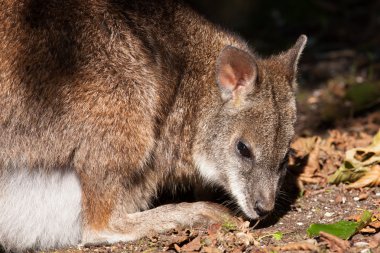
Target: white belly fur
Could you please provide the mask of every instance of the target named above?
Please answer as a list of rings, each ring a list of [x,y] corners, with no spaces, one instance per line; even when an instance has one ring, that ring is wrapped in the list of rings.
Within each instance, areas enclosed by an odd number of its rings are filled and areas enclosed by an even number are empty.
[[[43,249],[73,245],[77,244],[80,240],[81,234],[81,188],[77,175],[73,172],[53,172],[48,174],[36,171],[30,172],[23,170],[18,170],[11,172],[0,172],[0,243],[8,250],[12,250],[19,251],[30,248],[36,248]]]

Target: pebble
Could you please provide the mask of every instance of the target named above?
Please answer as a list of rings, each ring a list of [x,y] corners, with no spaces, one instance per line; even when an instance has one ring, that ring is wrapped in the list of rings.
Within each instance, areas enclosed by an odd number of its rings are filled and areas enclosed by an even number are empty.
[[[334,214],[334,212],[327,212],[323,215],[327,217],[332,217]]]
[[[250,239],[248,235],[242,232],[238,232],[236,235],[238,239],[239,237],[239,241],[243,243],[247,246],[250,244]]]
[[[371,253],[372,252],[371,249],[364,249],[359,252],[361,253]]]
[[[353,200],[355,201],[359,201],[361,199],[358,197],[354,197]]]
[[[311,244],[316,245],[319,243],[314,239],[309,239],[305,240],[306,243],[310,243]]]
[[[360,241],[359,242],[355,242],[353,245],[353,246],[358,247],[366,247],[370,245],[366,242]]]
[[[380,197],[380,192],[376,192],[375,196],[378,197]]]
[[[297,222],[296,224],[300,226],[301,226],[305,225],[301,222]]]

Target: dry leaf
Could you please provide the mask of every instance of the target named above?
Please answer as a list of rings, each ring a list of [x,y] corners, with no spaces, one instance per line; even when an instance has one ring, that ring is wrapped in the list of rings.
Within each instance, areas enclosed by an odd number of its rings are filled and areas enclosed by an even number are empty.
[[[181,250],[181,248],[176,244],[174,244],[174,249],[175,247],[176,252],[180,252]]]
[[[376,220],[377,221],[374,221],[370,223],[369,222],[369,226],[374,227],[372,228],[380,229],[380,221]]]
[[[372,233],[370,234],[375,233],[376,233],[376,229],[370,227],[366,227],[362,229],[358,232],[363,233]]]
[[[363,200],[367,199],[369,196],[370,192],[368,192],[364,193],[359,194],[359,196],[358,196],[360,201]]]
[[[349,242],[339,238],[338,237],[321,231],[320,233],[320,237],[322,240],[327,242],[331,250],[333,250],[339,253],[343,253],[346,252],[350,245]]]
[[[376,186],[380,185],[380,165],[376,164],[378,165],[371,166],[369,170],[365,175],[355,182],[348,185],[348,188],[360,188],[368,186]]]
[[[201,245],[200,236],[195,237],[192,241],[181,247],[181,252],[186,252],[199,251],[201,247]]]
[[[319,146],[320,139],[318,139],[313,150],[309,153],[309,155],[307,163],[301,176],[308,177],[312,177],[315,173],[317,171],[320,169],[319,160],[320,147]]]
[[[329,183],[337,184],[343,182],[354,182],[347,188],[362,188],[360,187],[379,185],[380,183],[380,171],[377,166],[379,166],[380,162],[380,131],[374,136],[372,143],[368,147],[364,148],[353,148],[347,151],[345,155],[345,159],[339,170],[334,173],[329,179]]]
[[[319,252],[319,247],[313,244],[304,242],[298,242],[300,243],[294,242],[296,243],[289,243],[285,245],[271,248],[271,250],[276,251],[284,252],[289,251],[304,251],[315,252]]]
[[[375,248],[379,246],[380,244],[380,232],[372,236],[369,242],[370,249],[371,248]]]
[[[217,249],[219,248],[213,247],[203,247],[202,250],[203,252],[208,253],[221,253],[221,250]]]
[[[219,232],[221,228],[221,224],[212,224],[208,227],[207,231],[209,235],[213,235],[217,234],[218,230]]]
[[[317,141],[318,143],[320,139],[319,137],[310,137],[308,138],[299,138],[291,144],[291,147],[295,150],[297,158],[298,157],[303,157],[307,155],[313,150],[316,145]]]

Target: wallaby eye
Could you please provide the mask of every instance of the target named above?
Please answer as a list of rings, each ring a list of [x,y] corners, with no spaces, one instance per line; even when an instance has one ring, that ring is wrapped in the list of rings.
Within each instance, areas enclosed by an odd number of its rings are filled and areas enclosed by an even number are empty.
[[[238,152],[242,157],[250,159],[252,158],[252,153],[249,147],[247,147],[247,146],[244,142],[240,141],[238,141],[236,147]]]

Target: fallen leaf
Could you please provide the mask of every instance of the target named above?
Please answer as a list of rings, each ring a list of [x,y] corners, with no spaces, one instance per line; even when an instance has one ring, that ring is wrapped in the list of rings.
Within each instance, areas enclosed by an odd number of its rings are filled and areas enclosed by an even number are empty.
[[[329,246],[330,249],[339,253],[343,253],[346,252],[350,245],[348,241],[343,240],[340,238],[331,234],[321,231],[320,234],[320,236],[322,240],[327,242]]]
[[[377,248],[380,244],[380,232],[374,235],[370,238],[369,243],[370,248]]]
[[[311,243],[303,242],[293,242],[285,245],[269,248],[270,252],[274,252],[278,251],[281,252],[292,251],[290,252],[299,251],[318,252],[320,251],[319,247]]]
[[[370,222],[369,225],[370,226],[377,229],[380,229],[380,221],[376,220],[377,221]]]
[[[321,232],[325,232],[333,235],[345,240],[350,238],[353,234],[355,234],[357,230],[356,230],[358,225],[357,222],[347,221],[340,221],[335,223],[329,224],[311,224],[307,231],[309,237],[319,236]]]
[[[298,157],[302,157],[307,155],[315,148],[316,144],[316,143],[320,141],[320,138],[318,137],[309,137],[307,138],[299,138],[291,144],[292,150],[293,148],[296,153],[297,158]]]
[[[369,196],[369,192],[365,192],[365,193],[358,194],[360,195],[358,196],[360,201],[363,200],[367,199]]]
[[[176,252],[180,252],[181,250],[181,248],[176,244],[174,244],[174,250],[175,248]]]
[[[202,250],[203,252],[208,253],[221,253],[221,252],[218,248],[214,247],[203,247]]]
[[[362,188],[368,186],[376,186],[380,185],[380,164],[379,166],[378,164],[371,167],[370,167],[369,171],[367,171],[365,175],[355,182],[348,185],[348,188]]]
[[[221,224],[212,224],[208,227],[207,232],[210,235],[215,235],[219,230],[220,232],[221,226]]]
[[[342,220],[335,223],[329,224],[311,224],[307,231],[309,237],[319,236],[321,232],[325,232],[332,235],[336,236],[342,239],[346,240],[369,224],[371,221],[372,213],[368,211],[364,211],[360,218],[358,222]]]
[[[350,182],[349,188],[361,188],[367,186],[375,186],[380,185],[380,140],[380,129],[374,137],[372,143],[368,147],[364,148],[354,148],[347,151],[345,155],[345,159],[343,163],[340,167],[329,179],[328,182],[334,184]]]
[[[186,252],[199,251],[201,247],[201,245],[200,236],[197,236],[197,237],[193,239],[193,240],[181,247],[181,252]]]
[[[358,232],[363,233],[372,233],[370,234],[375,233],[376,233],[376,229],[370,227],[367,227],[363,228]]]
[[[336,184],[350,182],[354,182],[362,177],[367,173],[368,169],[369,168],[362,167],[356,168],[350,163],[351,162],[345,161],[333,175],[329,177],[328,182],[331,184]]]
[[[320,139],[317,139],[314,148],[309,154],[308,160],[306,165],[305,165],[303,173],[300,175],[305,176],[307,176],[312,177],[315,173],[317,171],[320,169],[319,160],[319,155],[320,149],[319,145]]]

